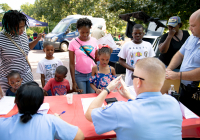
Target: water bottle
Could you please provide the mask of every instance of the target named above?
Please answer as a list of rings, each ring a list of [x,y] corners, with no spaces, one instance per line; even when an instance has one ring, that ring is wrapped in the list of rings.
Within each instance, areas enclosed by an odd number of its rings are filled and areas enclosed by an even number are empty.
[[[169,96],[170,95],[174,92],[175,92],[174,85],[171,85],[170,89],[168,91]]]

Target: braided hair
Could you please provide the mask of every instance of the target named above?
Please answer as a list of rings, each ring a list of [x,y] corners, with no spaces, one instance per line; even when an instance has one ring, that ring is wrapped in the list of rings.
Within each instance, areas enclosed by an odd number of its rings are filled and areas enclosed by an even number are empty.
[[[2,22],[2,29],[6,29],[4,30],[9,33],[13,31],[15,32],[16,35],[19,30],[19,23],[22,21],[26,22],[25,23],[26,28],[27,27],[29,23],[27,17],[22,13],[16,10],[10,10],[6,12],[3,17]]]
[[[87,27],[91,28],[92,24],[91,20],[87,18],[82,18],[78,19],[78,20],[76,24],[77,29],[79,29],[84,26],[89,26]]]

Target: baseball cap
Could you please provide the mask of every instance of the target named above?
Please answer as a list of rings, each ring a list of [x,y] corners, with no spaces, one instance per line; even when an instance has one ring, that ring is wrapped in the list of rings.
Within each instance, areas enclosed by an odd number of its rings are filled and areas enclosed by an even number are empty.
[[[98,25],[98,28],[101,29],[102,29],[103,26],[102,25]]]
[[[181,20],[179,16],[172,16],[174,17],[170,17],[168,21],[168,24],[167,25],[174,27],[178,25],[178,23],[181,23]]]

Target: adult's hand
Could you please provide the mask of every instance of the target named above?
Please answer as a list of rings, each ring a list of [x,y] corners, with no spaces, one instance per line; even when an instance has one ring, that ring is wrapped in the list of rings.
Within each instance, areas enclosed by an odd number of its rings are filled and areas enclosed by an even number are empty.
[[[176,31],[174,28],[169,28],[168,36],[173,37],[175,35]]]
[[[173,80],[180,79],[180,73],[179,72],[175,72],[169,69],[166,69],[166,74],[165,78],[168,79]]]
[[[117,88],[118,92],[122,95],[121,96],[127,99],[131,99],[134,100],[135,98],[135,97],[131,95],[128,89],[128,88],[123,80],[124,79],[120,79],[120,86],[121,84],[120,88]]]
[[[108,90],[111,91],[115,89],[115,87],[116,89],[120,82],[121,76],[121,75],[115,79],[111,81],[107,87]]]
[[[43,33],[39,33],[38,37],[36,38],[39,40],[43,37],[44,37],[45,34]]]

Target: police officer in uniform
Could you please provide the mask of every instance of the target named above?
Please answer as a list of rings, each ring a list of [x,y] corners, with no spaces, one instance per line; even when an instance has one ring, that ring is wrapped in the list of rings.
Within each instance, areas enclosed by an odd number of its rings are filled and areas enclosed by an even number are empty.
[[[100,93],[90,105],[85,115],[86,118],[94,124],[95,130],[97,134],[101,134],[113,130],[117,133],[116,134],[118,140],[129,140],[133,139],[138,140],[182,140],[182,114],[178,103],[174,97],[167,95],[162,95],[160,91],[163,85],[165,78],[165,66],[159,59],[155,58],[144,58],[137,62],[135,67],[134,74],[132,77],[134,88],[137,95],[136,98],[131,95],[122,81],[121,77],[119,77],[114,80]],[[101,106],[109,92],[117,88],[120,84],[119,93],[125,98],[129,100],[126,102],[117,102],[109,104],[105,107],[101,107]]]

